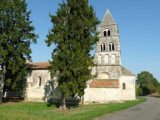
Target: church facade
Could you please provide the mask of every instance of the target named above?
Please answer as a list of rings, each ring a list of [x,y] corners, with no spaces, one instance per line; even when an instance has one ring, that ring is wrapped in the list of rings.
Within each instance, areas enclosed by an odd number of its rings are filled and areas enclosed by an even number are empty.
[[[122,66],[121,61],[121,57],[120,38],[118,26],[112,16],[109,10],[107,10],[102,21],[98,26],[99,36],[99,40],[96,45],[96,48],[94,60],[95,66],[92,67],[91,74],[97,76],[93,79],[87,81],[87,88],[85,89],[85,93],[83,97],[83,99],[84,103],[88,103],[95,102],[103,103],[111,101],[115,101],[134,100],[135,98],[135,79],[136,79],[135,75],[124,67]],[[60,97],[60,93],[58,90],[58,85],[55,78],[53,86],[51,86],[50,87],[51,79],[49,71],[49,63],[47,62],[41,62],[39,63],[29,63],[30,67],[29,74],[28,72],[27,82],[28,86],[26,90],[26,95],[25,99],[29,101],[40,101],[49,99],[51,97],[56,99]]]

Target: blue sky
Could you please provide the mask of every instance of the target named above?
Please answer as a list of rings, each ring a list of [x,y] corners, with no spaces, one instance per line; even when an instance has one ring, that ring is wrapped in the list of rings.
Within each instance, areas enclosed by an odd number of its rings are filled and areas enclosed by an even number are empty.
[[[90,4],[94,7],[97,17],[101,20],[106,10],[109,9],[111,12],[115,20],[119,26],[120,34],[121,46],[122,64],[136,74],[140,72],[145,70],[151,72],[154,76],[160,80],[160,23],[160,0],[89,0]],[[37,44],[32,45],[32,58],[34,62],[43,61],[48,61],[51,57],[51,53],[54,46],[51,46],[49,49],[45,43],[46,36],[52,25],[50,21],[49,13],[54,14],[58,7],[58,3],[63,0],[27,0],[28,5],[28,9],[31,10],[31,19],[35,27],[35,31],[39,36]]]

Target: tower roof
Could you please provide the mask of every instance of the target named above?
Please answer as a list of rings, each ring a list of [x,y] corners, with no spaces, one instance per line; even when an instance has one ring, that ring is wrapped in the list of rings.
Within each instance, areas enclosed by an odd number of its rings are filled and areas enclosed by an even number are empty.
[[[112,16],[111,12],[109,10],[108,8],[105,14],[101,23],[100,22],[100,26],[108,25],[115,24],[116,24],[116,23],[113,17]]]

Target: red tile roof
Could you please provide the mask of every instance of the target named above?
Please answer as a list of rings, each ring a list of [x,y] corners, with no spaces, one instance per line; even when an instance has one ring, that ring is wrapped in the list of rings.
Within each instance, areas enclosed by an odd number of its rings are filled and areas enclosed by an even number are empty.
[[[48,62],[31,62],[33,63],[28,63],[29,69],[33,69],[31,70],[38,69],[49,69],[50,65],[50,63]]]
[[[114,80],[116,79],[112,80],[113,79],[109,80],[111,79],[108,79],[104,80],[92,80],[89,85],[90,88],[119,88],[119,80]]]

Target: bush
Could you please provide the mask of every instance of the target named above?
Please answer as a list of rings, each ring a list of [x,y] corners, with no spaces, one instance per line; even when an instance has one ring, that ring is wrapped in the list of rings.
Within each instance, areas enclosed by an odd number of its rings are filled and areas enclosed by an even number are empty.
[[[137,87],[136,90],[136,96],[142,96],[143,95],[143,91],[141,87]]]

